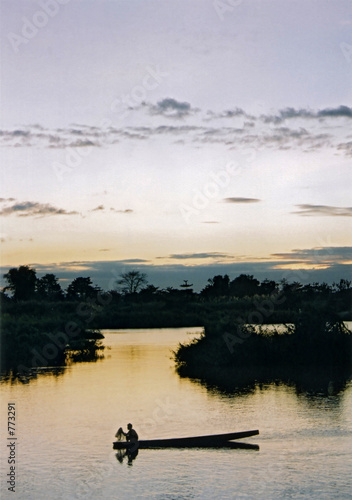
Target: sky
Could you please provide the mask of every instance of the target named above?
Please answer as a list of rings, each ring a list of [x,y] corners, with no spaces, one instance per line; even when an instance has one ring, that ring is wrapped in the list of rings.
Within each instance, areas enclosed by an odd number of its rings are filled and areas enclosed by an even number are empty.
[[[187,278],[199,290],[216,274],[229,274],[231,280],[243,272],[264,279],[330,283],[351,277],[351,259],[352,61],[352,6],[350,0],[325,1],[301,0],[83,0],[1,0],[1,99],[0,136],[1,188],[0,195],[1,273],[20,265],[31,265],[41,275],[52,272],[59,277],[64,288],[76,276],[88,276],[105,289],[112,289],[121,272],[137,269],[147,273],[149,282],[161,287],[180,285]]]

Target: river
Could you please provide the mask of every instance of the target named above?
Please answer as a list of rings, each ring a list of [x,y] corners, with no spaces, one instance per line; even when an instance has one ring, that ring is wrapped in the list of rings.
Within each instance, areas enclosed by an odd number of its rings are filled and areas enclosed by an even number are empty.
[[[1,499],[45,500],[50,499],[158,499],[162,500],[185,499],[337,499],[352,498],[351,470],[352,460],[352,383],[348,382],[345,389],[337,394],[332,390],[326,395],[299,393],[294,388],[279,383],[256,387],[248,392],[230,393],[207,387],[200,382],[178,377],[170,352],[181,342],[197,335],[198,328],[179,329],[119,330],[104,331],[105,341],[104,359],[90,363],[75,363],[56,374],[43,372],[27,383],[3,381],[0,385],[1,397]],[[115,433],[121,425],[125,430],[131,421],[142,439],[176,437],[258,429],[260,434],[244,441],[260,445],[260,450],[194,449],[140,450],[138,456],[130,464],[127,457],[118,457],[112,447]],[[15,443],[15,494],[7,489],[9,442]],[[14,403],[16,411],[16,441],[7,440],[7,403]]]

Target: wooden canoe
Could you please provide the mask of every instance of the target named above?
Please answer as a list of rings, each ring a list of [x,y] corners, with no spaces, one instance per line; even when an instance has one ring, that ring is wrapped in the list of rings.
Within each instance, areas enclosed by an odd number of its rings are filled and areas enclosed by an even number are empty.
[[[230,441],[249,437],[260,434],[258,430],[253,430],[249,431],[214,435],[167,439],[145,440],[138,441],[138,449],[157,448],[169,448],[208,447],[243,447],[241,443],[235,443]],[[114,449],[128,449],[136,446],[136,443],[134,443],[123,441],[116,441],[112,444]]]

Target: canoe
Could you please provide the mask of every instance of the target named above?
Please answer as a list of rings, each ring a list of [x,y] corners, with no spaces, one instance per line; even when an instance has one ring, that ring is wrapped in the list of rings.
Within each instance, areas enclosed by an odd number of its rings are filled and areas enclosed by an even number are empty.
[[[136,443],[124,442],[115,442],[113,448],[117,450],[127,450],[136,451],[136,449],[151,449],[174,448],[207,448],[212,449],[217,448],[240,449],[244,449],[259,450],[259,446],[256,444],[232,441],[221,441],[217,443],[213,443],[211,442],[203,444],[193,445],[194,444],[188,445],[171,444],[166,446],[158,444],[159,445],[151,444],[150,445],[149,441],[140,441]]]
[[[258,430],[251,430],[253,431],[248,431],[232,433],[213,435],[167,439],[145,440],[138,441],[138,449],[157,448],[169,448],[208,447],[234,447],[239,444],[241,448],[241,443],[231,443],[232,440],[240,439],[249,437],[260,434]],[[112,444],[114,449],[126,449],[134,447],[137,444],[124,441],[116,441]]]

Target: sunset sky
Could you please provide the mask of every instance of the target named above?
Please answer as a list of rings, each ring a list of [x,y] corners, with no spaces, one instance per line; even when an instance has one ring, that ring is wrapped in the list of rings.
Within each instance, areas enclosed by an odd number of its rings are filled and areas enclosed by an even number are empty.
[[[1,0],[1,112],[0,135],[1,189],[0,195],[2,275],[10,267],[28,264],[37,269],[39,275],[51,271],[61,278],[63,287],[76,276],[90,276],[96,284],[111,289],[120,272],[140,268],[156,286],[176,286],[189,278],[199,290],[210,276],[227,273],[232,278],[243,272],[264,278],[331,282],[350,277],[351,252],[352,70],[352,6],[350,0],[325,1],[301,0],[163,0],[127,1],[115,0]]]

